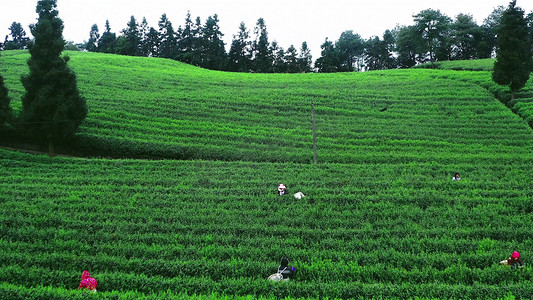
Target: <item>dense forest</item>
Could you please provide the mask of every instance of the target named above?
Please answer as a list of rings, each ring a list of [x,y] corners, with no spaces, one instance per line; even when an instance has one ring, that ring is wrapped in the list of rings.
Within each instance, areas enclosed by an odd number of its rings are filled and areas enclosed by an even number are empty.
[[[305,41],[298,49],[294,44],[285,49],[274,40],[270,42],[266,22],[262,17],[258,19],[252,31],[242,22],[233,38],[228,52],[224,42],[217,14],[210,16],[203,22],[200,17],[193,18],[189,12],[186,16],[183,24],[176,28],[166,14],[162,15],[156,27],[150,27],[145,18],[140,21],[132,16],[124,29],[118,34],[112,31],[111,24],[107,21],[102,32],[96,23],[90,29],[88,41],[78,45],[67,45],[67,49],[127,55],[168,58],[209,69],[239,72],[278,73],[337,72],[406,68],[422,63],[451,60],[490,58],[495,56],[497,34],[504,7],[499,5],[479,26],[470,14],[459,14],[453,19],[437,10],[429,9],[423,10],[413,16],[414,26],[398,26],[383,33],[382,37],[374,36],[366,40],[352,30],[343,31],[336,41],[325,38],[320,55],[313,64],[311,52]],[[30,41],[20,23],[14,22],[10,27],[11,37],[6,36],[4,43],[0,43],[0,49],[25,49]],[[533,11],[526,16],[530,38],[533,39]]]

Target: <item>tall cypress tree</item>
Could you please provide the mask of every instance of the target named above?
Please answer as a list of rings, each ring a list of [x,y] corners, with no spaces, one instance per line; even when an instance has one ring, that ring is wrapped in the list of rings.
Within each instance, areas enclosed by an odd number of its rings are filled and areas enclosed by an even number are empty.
[[[497,84],[509,86],[511,93],[511,101],[514,100],[514,93],[526,85],[533,67],[533,62],[531,48],[531,42],[529,38],[527,24],[524,18],[524,11],[520,8],[516,6],[516,0],[513,0],[504,12],[502,16],[502,23],[498,30],[497,49],[497,55],[492,77]]]
[[[50,156],[54,156],[54,144],[72,138],[87,115],[87,108],[85,99],[81,97],[77,87],[76,76],[67,66],[69,58],[60,56],[64,48],[65,42],[62,36],[63,22],[58,16],[57,5],[57,0],[40,0],[37,5],[36,11],[39,15],[38,22],[32,28],[32,33],[35,39],[34,43],[30,44],[29,49],[31,56],[28,62],[30,74],[22,76],[22,83],[26,90],[22,98],[23,107],[20,121],[25,125],[26,132],[38,142],[48,142]]]
[[[4,84],[4,78],[3,78],[0,73],[0,129],[2,129],[5,123],[9,118],[11,115],[11,109],[9,105],[10,103],[10,99],[8,95],[8,91]]]

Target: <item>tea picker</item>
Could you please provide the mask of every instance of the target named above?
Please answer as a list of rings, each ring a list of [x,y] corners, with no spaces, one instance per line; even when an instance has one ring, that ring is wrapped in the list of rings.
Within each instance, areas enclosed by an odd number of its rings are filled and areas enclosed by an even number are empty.
[[[290,266],[289,267],[289,262],[288,258],[284,257],[281,260],[280,266],[278,267],[277,272],[273,274],[268,277],[268,280],[275,281],[289,281],[289,279],[293,278],[295,274],[296,271],[294,267]]]
[[[287,195],[289,194],[289,192],[287,188],[282,182],[281,185],[280,183],[277,190],[277,194],[280,196]],[[293,195],[294,197],[295,198],[299,200],[305,197],[306,197],[302,192],[298,192]]]
[[[92,278],[87,270],[85,270],[82,275],[82,279],[78,288],[79,289],[85,289],[89,290],[93,292],[96,292],[97,282],[95,278]]]
[[[503,260],[499,263],[507,266],[511,266],[512,269],[519,268],[523,268],[524,264],[520,256],[520,254],[518,251],[514,251],[511,256],[511,257],[507,258],[509,259]]]

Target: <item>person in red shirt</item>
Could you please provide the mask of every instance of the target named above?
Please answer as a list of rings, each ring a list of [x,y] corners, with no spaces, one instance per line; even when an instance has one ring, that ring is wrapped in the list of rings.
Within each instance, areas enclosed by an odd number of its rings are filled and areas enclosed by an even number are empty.
[[[96,292],[97,283],[96,279],[92,278],[87,270],[85,270],[82,275],[82,279],[81,281],[78,289],[82,289],[82,288],[90,290],[94,292]]]

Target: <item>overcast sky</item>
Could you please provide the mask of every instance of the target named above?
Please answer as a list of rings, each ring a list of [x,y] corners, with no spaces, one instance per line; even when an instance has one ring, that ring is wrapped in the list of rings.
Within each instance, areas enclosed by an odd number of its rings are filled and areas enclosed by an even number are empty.
[[[264,17],[270,41],[276,40],[285,50],[293,43],[298,50],[304,40],[312,50],[313,59],[320,57],[320,46],[326,37],[335,42],[344,30],[352,30],[366,39],[375,36],[381,36],[385,30],[392,29],[397,25],[412,25],[412,15],[429,8],[438,10],[452,18],[460,13],[471,14],[479,25],[499,5],[507,6],[510,1],[504,0],[342,0],[164,0],[58,0],[59,17],[63,19],[65,28],[63,34],[65,39],[79,43],[87,40],[91,26],[97,23],[101,34],[104,30],[106,19],[109,19],[112,31],[118,34],[126,25],[132,15],[140,22],[145,16],[150,26],[157,28],[157,23],[163,13],[167,14],[175,29],[184,24],[185,15],[189,9],[194,20],[199,15],[203,24],[208,15],[218,14],[227,50],[234,34],[237,34],[239,23],[243,20],[252,34],[257,18]],[[0,11],[0,38],[3,42],[5,36],[10,33],[8,29],[12,22],[20,22],[24,27],[30,37],[28,25],[36,22],[37,15],[34,11],[38,0],[1,0]],[[517,5],[521,7],[528,13],[533,11],[533,0],[517,0]]]

